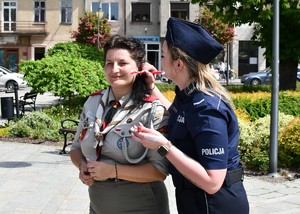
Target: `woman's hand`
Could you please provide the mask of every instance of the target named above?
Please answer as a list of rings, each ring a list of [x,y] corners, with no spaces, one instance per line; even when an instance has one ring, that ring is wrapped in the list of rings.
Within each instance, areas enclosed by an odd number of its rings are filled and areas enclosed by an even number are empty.
[[[156,149],[159,147],[168,143],[168,140],[159,132],[155,130],[144,127],[140,122],[139,126],[135,126],[131,128],[132,134],[133,139],[143,144],[144,147],[151,149]]]
[[[156,75],[154,75],[149,71],[152,70],[157,71],[157,70],[154,66],[147,62],[145,62],[142,67],[142,70],[146,70],[150,72],[145,72],[146,77],[147,75],[146,82],[147,84],[150,89],[153,89],[155,85],[154,86]]]
[[[89,172],[91,177],[95,180],[102,181],[106,180],[110,178],[115,178],[116,176],[115,167],[113,164],[109,164],[104,162],[98,161],[92,161],[88,160],[87,165],[88,172]]]
[[[87,163],[83,161],[80,165],[79,168],[80,172],[79,173],[79,177],[82,182],[86,185],[89,186],[93,185],[94,181],[94,180],[90,175],[88,171],[87,164]]]

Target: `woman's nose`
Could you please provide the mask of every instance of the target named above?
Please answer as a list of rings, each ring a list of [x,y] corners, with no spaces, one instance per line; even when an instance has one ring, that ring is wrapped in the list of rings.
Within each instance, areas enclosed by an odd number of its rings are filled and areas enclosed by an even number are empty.
[[[113,73],[118,72],[119,72],[120,68],[119,70],[119,67],[117,63],[114,63],[112,67],[112,72],[115,72]]]

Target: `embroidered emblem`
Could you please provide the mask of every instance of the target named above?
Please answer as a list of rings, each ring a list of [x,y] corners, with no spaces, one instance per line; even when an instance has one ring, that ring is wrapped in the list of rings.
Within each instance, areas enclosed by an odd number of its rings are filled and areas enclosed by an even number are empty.
[[[89,118],[86,118],[83,123],[83,128],[86,129],[88,128],[89,124]]]
[[[119,139],[116,144],[117,144],[117,146],[121,151],[122,149],[122,143],[124,139],[126,142],[127,148],[129,145],[129,140],[126,138],[123,137]]]

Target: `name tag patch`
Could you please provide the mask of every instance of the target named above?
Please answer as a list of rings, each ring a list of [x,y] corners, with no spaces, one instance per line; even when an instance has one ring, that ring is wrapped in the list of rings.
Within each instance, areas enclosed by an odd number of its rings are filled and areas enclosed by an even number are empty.
[[[177,122],[182,123],[184,123],[185,119],[184,116],[178,115],[177,120]]]
[[[221,155],[225,154],[224,148],[205,148],[207,149],[202,149],[202,155]]]

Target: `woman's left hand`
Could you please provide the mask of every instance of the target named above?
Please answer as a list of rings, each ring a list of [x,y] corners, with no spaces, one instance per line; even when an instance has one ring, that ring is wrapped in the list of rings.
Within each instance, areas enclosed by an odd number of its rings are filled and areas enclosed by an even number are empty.
[[[115,176],[115,168],[113,164],[109,164],[104,162],[98,161],[92,161],[88,160],[87,163],[88,172],[89,172],[91,177],[95,180],[102,181],[106,180],[110,178],[114,178]]]
[[[144,127],[140,122],[139,126],[136,126],[131,128],[133,140],[134,139],[144,145],[144,147],[151,149],[156,149],[161,146],[169,142],[168,141],[160,132],[159,132],[155,130]]]

